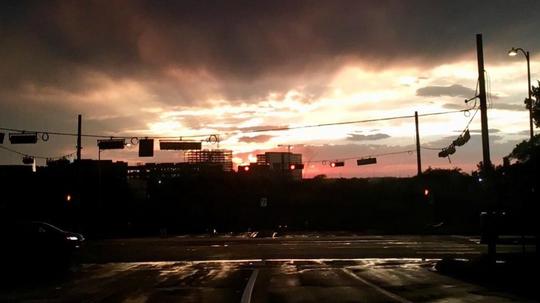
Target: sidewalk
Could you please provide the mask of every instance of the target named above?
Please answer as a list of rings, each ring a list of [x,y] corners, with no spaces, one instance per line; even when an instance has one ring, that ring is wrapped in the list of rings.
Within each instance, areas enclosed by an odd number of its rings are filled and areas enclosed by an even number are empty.
[[[505,291],[532,298],[539,299],[538,284],[537,280],[539,267],[539,255],[535,253],[522,254],[514,253],[512,254],[497,254],[495,259],[491,259],[486,255],[482,255],[474,258],[468,259],[445,258],[438,262],[435,267],[439,273],[469,282],[482,285],[487,287]]]

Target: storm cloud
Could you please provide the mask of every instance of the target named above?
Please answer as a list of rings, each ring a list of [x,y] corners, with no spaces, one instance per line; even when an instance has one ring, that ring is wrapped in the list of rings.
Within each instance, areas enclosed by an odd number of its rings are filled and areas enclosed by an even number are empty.
[[[362,134],[349,134],[347,138],[346,139],[350,141],[370,141],[379,140],[383,139],[390,138],[390,135],[382,133],[377,133],[375,134],[364,135]]]
[[[485,39],[484,47],[487,67],[516,65],[506,70],[489,70],[495,87],[505,102],[493,102],[493,109],[518,110],[522,99],[514,89],[512,81],[523,81],[523,62],[512,61],[506,56],[508,48],[514,44],[533,51],[540,46],[538,31],[539,1],[429,1],[425,0],[333,1],[282,0],[270,1],[209,1],[205,0],[167,1],[134,0],[88,1],[2,1],[0,9],[0,119],[4,127],[76,132],[76,114],[83,114],[83,132],[110,135],[178,135],[249,132],[264,129],[402,115],[402,111],[438,111],[440,106],[463,109],[462,102],[442,104],[426,99],[438,96],[468,98],[474,95],[475,72],[474,34],[483,32]],[[387,138],[386,132],[396,139],[404,134],[391,128],[411,125],[410,121],[394,121],[371,126],[381,130],[349,135],[350,141],[369,141]],[[52,137],[50,143],[20,148],[24,151],[54,155],[72,151],[75,144],[71,138],[64,138],[60,147]],[[306,142],[324,135],[328,141],[344,138],[354,130],[346,129],[338,137],[325,131],[307,136],[296,135],[283,139],[274,134],[276,143]],[[97,155],[95,139],[83,138],[85,158]],[[252,147],[271,138],[246,136],[239,139]],[[15,155],[1,158],[17,163]]]
[[[264,143],[270,140],[273,136],[269,135],[256,135],[258,136],[253,136],[251,137],[247,136],[241,137],[237,140],[240,142],[249,143]]]
[[[458,97],[469,98],[475,96],[475,90],[471,89],[458,84],[447,86],[430,86],[421,88],[416,91],[418,96],[431,97],[449,96],[454,97]]]
[[[249,100],[261,98],[272,92],[283,92],[295,87],[305,87],[307,96],[321,91],[311,91],[310,87],[323,87],[327,79],[324,75],[350,61],[370,62],[368,68],[382,69],[390,64],[434,65],[453,57],[464,56],[470,47],[456,48],[455,45],[469,45],[472,33],[485,31],[491,34],[490,44],[502,40],[514,40],[509,25],[521,31],[534,31],[535,27],[525,27],[536,20],[540,4],[536,1],[474,1],[440,2],[435,6],[429,1],[326,1],[315,4],[309,1],[190,1],[170,2],[118,1],[69,2],[65,1],[15,1],[2,3],[0,42],[3,46],[0,52],[1,58],[0,86],[20,89],[31,86],[59,87],[70,92],[89,92],[97,86],[91,75],[99,74],[115,79],[129,79],[142,82],[165,103],[193,104],[214,98]],[[535,33],[527,43],[540,44]],[[305,83],[308,75],[312,83]]]

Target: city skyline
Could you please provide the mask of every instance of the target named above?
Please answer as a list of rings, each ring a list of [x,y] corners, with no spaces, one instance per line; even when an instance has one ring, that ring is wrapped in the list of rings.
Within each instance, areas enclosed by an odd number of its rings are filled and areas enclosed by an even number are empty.
[[[320,3],[317,7],[301,1],[277,5],[249,2],[210,3],[182,2],[168,7],[142,2],[89,3],[85,7],[64,2],[47,5],[14,4],[2,13],[2,56],[0,103],[0,127],[75,132],[77,114],[83,114],[83,132],[115,136],[162,136],[183,137],[196,134],[223,134],[238,131],[371,119],[465,109],[464,100],[474,97],[478,74],[474,34],[483,32],[486,69],[491,106],[488,110],[492,159],[495,165],[529,134],[528,113],[523,103],[527,95],[526,63],[523,57],[507,57],[508,50],[518,46],[530,51],[532,85],[537,85],[539,63],[536,7],[538,3],[532,1],[458,2],[435,4],[423,1],[407,2],[387,1],[384,5],[367,2]],[[395,120],[273,132],[221,135],[220,148],[233,149],[236,164],[247,163],[258,153],[287,150],[277,145],[293,145],[293,152],[302,153],[305,161],[304,177],[326,174],[330,177],[411,176],[416,174],[416,156],[409,153],[381,157],[376,165],[359,167],[352,161],[342,168],[330,168],[327,160],[367,156],[414,149],[414,119]],[[445,147],[463,131],[473,114],[469,116],[460,113],[420,118],[420,133],[423,147]],[[470,125],[472,139],[449,159],[438,157],[435,150],[422,150],[423,168],[460,168],[469,173],[481,160],[480,123],[478,114]],[[75,152],[75,138],[51,136],[49,141],[30,146],[14,146],[19,151],[29,154],[56,156]],[[121,151],[106,151],[101,158],[136,162],[175,162],[184,159],[180,153],[156,152],[154,158],[137,158],[137,147]],[[97,158],[96,139],[84,138],[82,158]],[[0,164],[20,164],[20,156],[0,151]],[[216,144],[204,144],[205,148],[216,148]]]

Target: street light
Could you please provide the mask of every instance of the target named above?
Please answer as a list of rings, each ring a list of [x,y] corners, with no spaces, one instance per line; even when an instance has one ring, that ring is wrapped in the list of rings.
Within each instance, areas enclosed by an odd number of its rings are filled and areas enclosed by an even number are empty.
[[[527,61],[527,65],[528,87],[528,98],[526,102],[529,108],[529,114],[530,134],[530,138],[531,142],[532,142],[534,135],[533,126],[532,109],[531,88],[530,64],[530,58],[529,51],[527,51],[523,50],[525,49],[512,47],[509,51],[508,55],[513,57],[517,55],[520,50],[524,55]]]

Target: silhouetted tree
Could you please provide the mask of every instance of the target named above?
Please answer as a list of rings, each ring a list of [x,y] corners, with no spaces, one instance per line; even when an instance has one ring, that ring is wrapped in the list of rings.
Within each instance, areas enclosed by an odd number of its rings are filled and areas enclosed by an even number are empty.
[[[536,127],[540,127],[540,81],[538,81],[538,86],[536,87],[532,86],[532,96],[533,96],[535,100],[531,100],[532,111],[534,123]]]
[[[516,146],[508,156],[511,159],[515,159],[523,163],[528,161],[531,159],[537,159],[540,154],[540,135],[535,135],[531,144],[530,140],[525,140],[518,144]]]

